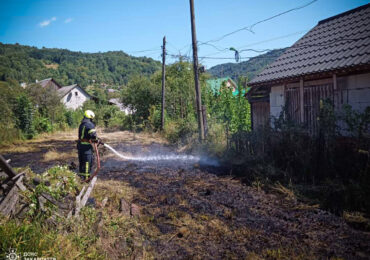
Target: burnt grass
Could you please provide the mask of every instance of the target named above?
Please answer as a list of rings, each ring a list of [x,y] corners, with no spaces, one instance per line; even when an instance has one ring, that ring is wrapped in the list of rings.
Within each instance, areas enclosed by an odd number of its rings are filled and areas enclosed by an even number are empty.
[[[370,234],[352,229],[346,224],[343,219],[328,212],[297,201],[297,199],[282,192],[267,192],[244,184],[230,176],[220,175],[224,169],[213,166],[182,162],[136,162],[118,161],[111,158],[105,161],[106,166],[100,178],[119,180],[127,183],[138,192],[133,202],[141,207],[142,213],[157,232],[157,236],[143,232],[144,237],[147,237],[147,247],[160,259],[256,259],[260,258],[275,259],[329,259],[337,257],[348,259],[368,259],[370,255]],[[120,144],[117,149],[139,152],[143,147],[126,144]],[[161,152],[171,149],[162,147]],[[154,145],[153,150],[158,151],[158,146]],[[150,146],[143,150],[152,150]]]
[[[145,239],[145,250],[153,255],[155,259],[370,259],[370,234],[362,231],[356,230],[347,225],[343,219],[328,212],[305,204],[283,191],[269,192],[247,185],[229,175],[222,175],[226,169],[194,162],[142,162],[118,160],[107,151],[102,160],[102,168],[99,178],[103,180],[113,180],[125,182],[136,191],[132,202],[140,207],[141,214],[138,220],[144,228],[138,230]],[[143,146],[138,142],[123,141],[112,146],[121,151],[134,153],[172,153],[174,148],[161,144],[155,143]],[[8,154],[6,158],[12,158],[19,168],[28,165],[29,159],[37,160],[30,153],[22,159],[22,154]],[[71,141],[69,149],[76,149]],[[49,166],[41,164],[40,169]]]

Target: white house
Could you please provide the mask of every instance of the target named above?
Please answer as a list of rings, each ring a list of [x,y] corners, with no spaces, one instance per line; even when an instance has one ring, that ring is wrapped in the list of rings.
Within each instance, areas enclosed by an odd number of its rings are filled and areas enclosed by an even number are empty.
[[[84,102],[91,99],[91,96],[79,86],[76,84],[68,86],[65,86],[57,90],[57,91],[61,98],[61,102],[66,106],[64,107],[75,110],[83,105]]]

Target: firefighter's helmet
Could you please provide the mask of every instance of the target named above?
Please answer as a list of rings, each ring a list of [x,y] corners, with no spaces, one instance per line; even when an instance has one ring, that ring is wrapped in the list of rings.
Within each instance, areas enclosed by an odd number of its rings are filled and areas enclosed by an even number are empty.
[[[94,112],[90,110],[86,110],[84,114],[85,117],[90,119],[94,119],[95,117],[95,116]]]

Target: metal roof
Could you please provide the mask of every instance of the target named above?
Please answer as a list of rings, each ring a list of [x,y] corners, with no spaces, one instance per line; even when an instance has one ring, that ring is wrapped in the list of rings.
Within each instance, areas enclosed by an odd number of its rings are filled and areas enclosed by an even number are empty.
[[[249,84],[254,85],[261,84],[283,79],[324,72],[370,64],[370,3],[357,8],[321,21],[312,29],[287,50],[276,60],[255,77]]]
[[[222,78],[208,79],[206,82],[211,89],[214,94],[219,93],[221,87],[223,83],[229,81],[233,84],[235,88],[237,88],[237,84],[229,77],[224,77]]]

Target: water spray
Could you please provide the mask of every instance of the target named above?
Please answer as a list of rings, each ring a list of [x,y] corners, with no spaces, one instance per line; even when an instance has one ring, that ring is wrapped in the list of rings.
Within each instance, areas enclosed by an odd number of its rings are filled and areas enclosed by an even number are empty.
[[[125,160],[138,161],[193,161],[195,162],[200,160],[200,157],[196,156],[188,155],[168,155],[148,156],[129,156],[121,154],[109,145],[108,144],[104,144],[105,148],[106,147],[119,157]]]

